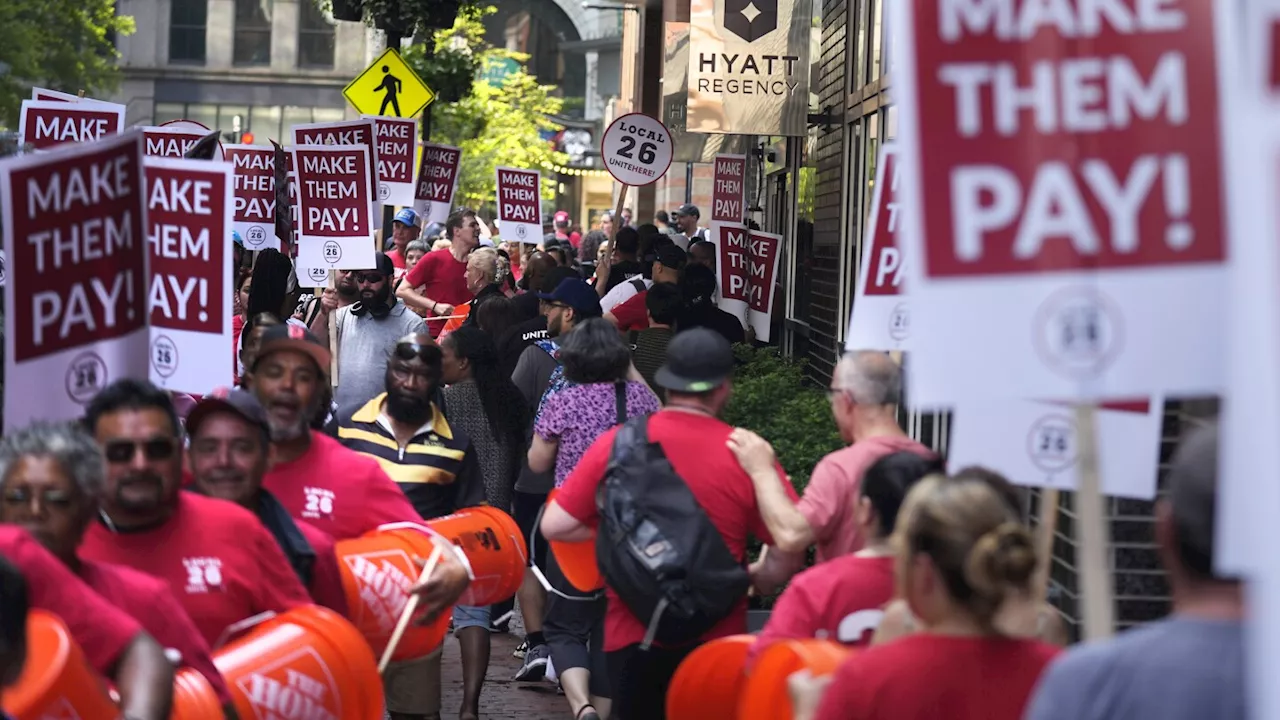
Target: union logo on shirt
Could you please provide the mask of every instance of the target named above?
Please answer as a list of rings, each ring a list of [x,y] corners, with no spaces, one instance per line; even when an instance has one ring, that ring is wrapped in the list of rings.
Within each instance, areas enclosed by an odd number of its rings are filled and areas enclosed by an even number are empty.
[[[223,579],[220,559],[212,557],[196,557],[192,558],[184,558],[182,562],[187,572],[187,582],[185,590],[187,594],[200,594],[207,593],[212,589],[222,589]]]
[[[305,503],[302,514],[304,518],[332,518],[334,510],[335,493],[329,489],[309,487],[304,487]]]

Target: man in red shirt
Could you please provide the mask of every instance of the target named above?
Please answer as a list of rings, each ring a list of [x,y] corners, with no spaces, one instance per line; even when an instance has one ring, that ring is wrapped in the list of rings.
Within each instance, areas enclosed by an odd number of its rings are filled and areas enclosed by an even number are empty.
[[[642,330],[648,327],[648,313],[646,305],[648,289],[636,293],[629,299],[616,306],[603,316],[615,325],[621,332],[626,333],[632,330]],[[673,244],[669,244],[658,248],[652,267],[652,279],[654,285],[665,283],[676,284],[680,277],[680,271],[685,267],[688,257],[686,252]]]
[[[480,244],[480,223],[474,211],[465,208],[454,212],[446,222],[446,235],[451,243],[450,247],[428,253],[408,272],[396,291],[396,296],[428,319],[428,327],[433,338],[438,337],[446,322],[442,319],[452,315],[456,306],[470,301],[474,295],[468,290],[465,275],[468,256]]]
[[[677,475],[683,479],[735,557],[744,559],[749,535],[771,544],[769,532],[761,518],[751,481],[726,446],[732,428],[717,418],[732,394],[733,353],[727,341],[712,331],[699,328],[675,335],[668,347],[667,361],[655,375],[657,383],[667,390],[667,406],[648,420],[649,441],[659,443]],[[607,592],[604,647],[607,652],[614,713],[624,720],[660,720],[665,717],[665,692],[678,664],[702,642],[746,631],[746,598],[726,617],[695,644],[682,647],[653,646],[646,651],[639,650],[647,629],[610,588]],[[591,538],[598,520],[595,497],[610,460],[616,427],[596,439],[547,508],[540,528],[548,540],[574,542]],[[749,568],[754,586],[766,595],[798,569],[804,556],[774,550]],[[779,473],[775,478],[781,492],[795,499],[795,492]]]
[[[232,701],[211,657],[209,647],[164,581],[122,566],[81,560],[76,554],[87,527],[96,518],[104,475],[102,453],[87,434],[73,425],[37,423],[0,440],[0,493],[5,501],[0,506],[0,521],[20,526],[27,530],[93,590],[139,622],[166,650],[177,653],[180,665],[191,667],[209,680],[225,707]]]
[[[124,717],[140,720],[167,720],[170,715],[174,683],[174,667],[160,646],[133,618],[98,595],[25,531],[15,526],[0,524],[0,556],[18,570],[25,581],[27,605],[56,614],[66,626],[90,665],[101,674],[113,680],[121,697],[121,710]],[[0,669],[0,681],[11,681],[25,655],[25,646],[3,661],[12,667]],[[15,589],[7,571],[0,574],[0,594],[5,600],[5,612],[15,602],[10,598]]]
[[[326,533],[336,541],[358,537],[382,525],[395,522],[421,522],[421,518],[396,484],[388,477],[375,460],[343,447],[336,439],[309,427],[322,403],[331,353],[306,329],[281,325],[267,328],[262,335],[261,346],[253,368],[246,375],[246,385],[265,409],[273,446],[273,462],[262,483],[292,516]]]
[[[167,581],[209,646],[217,649],[228,626],[267,611],[279,613],[312,602],[271,535],[253,514],[231,503],[180,490],[183,451],[180,429],[169,394],[144,381],[123,379],[109,385],[89,402],[85,418],[108,463],[99,520],[90,524],[78,553],[85,560],[123,564]]]
[[[385,253],[393,261],[394,271],[394,277],[398,280],[406,271],[406,254],[408,244],[418,237],[420,230],[420,220],[416,212],[410,208],[403,208],[395,214],[392,225],[392,240],[394,247]]]
[[[252,394],[244,390],[223,388],[205,396],[187,418],[186,427],[189,438],[190,465],[194,481],[193,490],[207,496],[232,502],[254,513],[277,541],[292,567],[317,603],[346,616],[347,604],[332,537],[306,523],[294,520],[276,498],[261,487],[270,459],[270,429],[265,410]]]

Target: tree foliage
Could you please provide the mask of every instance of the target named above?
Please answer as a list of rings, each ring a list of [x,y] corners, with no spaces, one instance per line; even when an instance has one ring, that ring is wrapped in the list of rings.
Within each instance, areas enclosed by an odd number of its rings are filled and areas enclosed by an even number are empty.
[[[496,189],[496,166],[506,166],[539,170],[549,164],[567,164],[567,155],[555,151],[553,145],[539,136],[542,131],[554,132],[562,129],[548,118],[562,110],[563,100],[553,95],[554,86],[542,85],[522,67],[528,56],[489,46],[484,40],[483,17],[495,11],[492,7],[461,11],[453,28],[435,33],[431,54],[420,44],[404,52],[405,59],[431,88],[466,87],[455,102],[435,102],[431,107],[431,141],[459,147],[463,151],[458,190],[459,202],[475,207],[493,205]],[[490,59],[512,58],[522,65],[519,70],[506,76],[500,88],[475,77]],[[543,175],[542,198],[554,199],[555,181]]]
[[[0,0],[0,126],[16,127],[22,100],[30,97],[30,86],[36,85],[74,93],[82,89],[88,94],[100,94],[112,91],[118,86],[119,75],[116,63],[119,55],[113,43],[113,36],[131,34],[135,27],[132,17],[115,15],[115,0]]]

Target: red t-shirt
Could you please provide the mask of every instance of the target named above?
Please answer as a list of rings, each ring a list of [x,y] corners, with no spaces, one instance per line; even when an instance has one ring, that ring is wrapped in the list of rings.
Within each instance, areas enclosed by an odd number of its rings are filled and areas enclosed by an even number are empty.
[[[263,486],[278,499],[294,518],[306,522],[337,540],[358,537],[383,524],[395,522],[420,522],[421,518],[396,484],[388,477],[375,460],[346,448],[328,435],[313,431],[311,446],[302,456],[293,461],[274,465],[264,478]]]
[[[227,626],[266,611],[280,613],[312,602],[274,538],[255,515],[233,503],[182,491],[172,517],[157,528],[135,532],[113,533],[101,522],[91,523],[78,553],[83,559],[125,565],[166,581],[208,644],[214,648]]]
[[[222,705],[230,704],[232,700],[222,677],[212,661],[208,645],[193,622],[164,581],[146,574],[118,565],[81,560],[80,578],[101,596],[137,620],[162,647],[175,649],[181,653],[183,667],[189,667],[204,676],[217,694]]]
[[[775,605],[767,623],[751,650],[751,657],[755,656],[771,643],[781,640],[801,638],[827,639],[857,647],[869,645],[871,637],[884,615],[883,608],[893,597],[895,589],[893,557],[859,557],[851,555],[833,560],[811,568],[794,577]]]
[[[451,249],[444,248],[429,252],[421,258],[411,271],[405,274],[405,280],[412,288],[420,288],[423,295],[435,302],[457,305],[469,302],[474,296],[468,289],[465,277],[466,261],[458,261],[452,254]],[[431,318],[427,323],[432,337],[438,336],[446,321]]]
[[[348,612],[346,597],[335,552],[335,542],[331,536],[306,522],[295,521],[300,531],[311,546],[316,556],[309,592],[316,604],[332,609],[345,617]]]
[[[618,327],[621,332],[645,329],[649,327],[646,303],[648,289],[637,293],[632,297],[616,306],[610,311],[618,321]]]
[[[773,541],[760,516],[753,484],[726,445],[732,427],[711,416],[676,410],[663,410],[651,416],[648,423],[649,440],[660,444],[676,473],[684,480],[736,559],[744,559],[749,534],[769,544]],[[557,493],[555,502],[581,523],[595,527],[598,521],[595,499],[596,490],[605,473],[617,427],[602,434],[586,452]],[[605,621],[604,650],[613,651],[642,642],[646,629],[611,589],[607,589],[608,605]],[[746,632],[746,599],[745,595],[734,611],[701,638],[702,642],[717,638]],[[780,480],[793,502],[797,496],[790,485]]]
[[[233,317],[232,324],[233,380],[233,385],[238,384],[239,378],[239,339],[246,321],[243,315],[237,313]]]
[[[820,704],[815,720],[1019,720],[1041,672],[1061,649],[1038,641],[998,637],[962,637],[920,633],[854,653],[838,668]]]
[[[53,613],[61,619],[91,665],[101,674],[108,675],[122,653],[143,630],[140,624],[126,613],[99,595],[24,530],[16,526],[0,525],[0,553],[21,572],[27,582],[30,606]]]

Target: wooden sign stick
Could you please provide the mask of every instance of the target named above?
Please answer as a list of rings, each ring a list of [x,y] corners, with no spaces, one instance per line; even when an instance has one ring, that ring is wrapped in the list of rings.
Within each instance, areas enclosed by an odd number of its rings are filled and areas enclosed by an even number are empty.
[[[339,384],[338,367],[338,358],[339,346],[336,311],[330,313],[328,320],[329,345],[331,354],[330,373],[331,387],[335,393]],[[332,289],[336,292],[336,270],[331,269],[328,274],[327,289]],[[320,302],[323,302],[323,290],[322,295]]]
[[[1100,468],[1096,427],[1096,406],[1089,404],[1076,405],[1075,411],[1080,484],[1075,498],[1079,576],[1082,593],[1084,636],[1085,641],[1109,637],[1114,634],[1114,603],[1111,572],[1107,560],[1108,529],[1104,515],[1104,504],[1101,492]]]
[[[1060,501],[1060,491],[1055,488],[1042,488],[1040,493],[1038,533],[1036,538],[1037,546],[1037,555],[1041,562],[1034,585],[1037,601],[1044,602],[1047,596],[1053,557],[1053,545],[1056,532],[1058,513]]]
[[[397,624],[378,665],[378,673],[384,674],[398,645],[407,629],[412,618],[418,607],[420,596],[415,593],[409,599],[398,620]],[[423,569],[417,581],[419,585],[426,582],[437,565],[442,555],[440,547],[434,547],[433,551]]]

